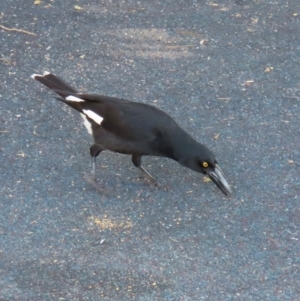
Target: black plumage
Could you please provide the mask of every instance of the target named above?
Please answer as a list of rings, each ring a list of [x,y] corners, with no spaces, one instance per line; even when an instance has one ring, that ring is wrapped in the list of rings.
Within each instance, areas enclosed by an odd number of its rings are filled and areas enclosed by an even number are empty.
[[[152,106],[145,104],[112,97],[92,94],[82,94],[58,77],[45,71],[43,75],[33,74],[32,77],[46,86],[55,92],[60,96],[59,100],[65,103],[81,113],[86,127],[94,139],[94,143],[90,148],[90,153],[93,159],[93,172],[95,172],[95,161],[97,156],[104,150],[109,150],[115,152],[131,155],[133,164],[144,172],[150,177],[153,177],[141,166],[141,157],[147,155],[167,157],[176,161],[182,165],[200,173],[207,174],[218,187],[227,195],[231,195],[231,190],[229,185],[225,179],[213,153],[206,147],[196,141],[185,131],[166,113]]]

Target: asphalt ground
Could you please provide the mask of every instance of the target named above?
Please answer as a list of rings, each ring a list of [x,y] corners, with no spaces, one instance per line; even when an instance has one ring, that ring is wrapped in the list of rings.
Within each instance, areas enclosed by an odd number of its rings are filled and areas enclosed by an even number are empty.
[[[202,300],[300,300],[300,207],[299,203],[300,121],[300,1],[168,1],[25,0],[2,0],[0,6],[0,200],[0,301],[97,300],[179,301]],[[120,97],[155,105],[168,113],[195,138],[213,150],[233,190],[232,198],[226,198],[210,181],[168,159],[149,157],[143,159],[145,167],[162,186],[154,187],[132,164],[129,156],[105,152],[98,158],[97,175],[101,191],[95,189],[84,177],[90,173],[89,147],[92,142],[76,112],[54,99],[54,94],[29,77],[45,70],[57,74],[82,91]]]

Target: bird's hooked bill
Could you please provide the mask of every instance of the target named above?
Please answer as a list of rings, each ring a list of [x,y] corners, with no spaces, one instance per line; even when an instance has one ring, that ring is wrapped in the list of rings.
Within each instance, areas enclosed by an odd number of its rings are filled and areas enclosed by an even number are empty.
[[[229,185],[224,176],[220,167],[216,164],[215,167],[215,169],[210,171],[207,173],[209,177],[216,185],[226,196],[230,196],[232,193],[232,191]]]

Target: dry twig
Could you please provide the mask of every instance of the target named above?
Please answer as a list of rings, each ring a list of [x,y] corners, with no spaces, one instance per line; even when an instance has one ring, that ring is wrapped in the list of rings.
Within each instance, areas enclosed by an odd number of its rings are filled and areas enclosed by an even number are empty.
[[[5,26],[1,25],[0,24],[0,28],[7,31],[11,31],[18,32],[34,36],[36,36],[36,34],[32,32],[27,31],[22,29],[13,28],[9,28]]]

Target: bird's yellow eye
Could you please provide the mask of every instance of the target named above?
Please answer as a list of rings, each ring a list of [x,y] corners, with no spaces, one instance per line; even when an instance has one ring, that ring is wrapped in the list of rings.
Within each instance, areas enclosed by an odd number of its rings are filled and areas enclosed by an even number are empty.
[[[203,162],[202,165],[205,169],[206,168],[208,167],[208,163],[207,162]]]

